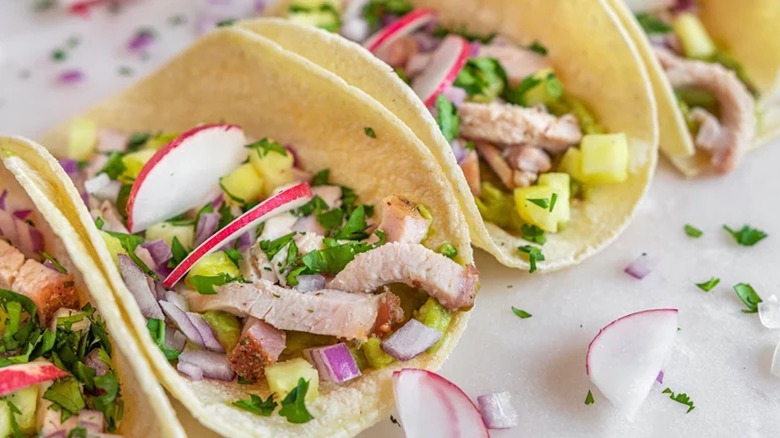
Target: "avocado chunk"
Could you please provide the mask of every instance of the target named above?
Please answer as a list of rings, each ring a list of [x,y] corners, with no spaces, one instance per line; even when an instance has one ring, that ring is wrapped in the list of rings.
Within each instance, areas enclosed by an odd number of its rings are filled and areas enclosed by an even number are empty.
[[[685,12],[679,14],[674,20],[672,26],[683,47],[683,52],[687,58],[706,59],[714,55],[717,49],[715,45],[703,24],[695,14],[689,12]]]
[[[230,353],[238,342],[242,331],[242,326],[238,317],[230,313],[222,311],[205,311],[202,315],[213,331],[216,338],[226,351]]]
[[[370,367],[376,369],[380,369],[395,361],[393,357],[384,352],[381,347],[381,340],[377,337],[371,337],[361,347],[363,353]]]
[[[415,314],[415,318],[427,326],[435,329],[445,335],[451,321],[452,315],[450,311],[442,306],[437,300],[431,297],[420,308]],[[444,335],[443,337],[435,344],[426,351],[429,353],[435,353],[440,347],[444,339]]]

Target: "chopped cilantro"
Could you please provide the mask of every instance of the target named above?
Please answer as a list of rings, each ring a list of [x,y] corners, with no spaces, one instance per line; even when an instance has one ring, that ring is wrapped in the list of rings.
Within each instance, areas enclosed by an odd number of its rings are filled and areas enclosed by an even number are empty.
[[[558,196],[557,193],[553,193],[551,196],[550,200],[549,211],[552,212],[553,212],[555,206],[557,201]]]
[[[243,258],[242,254],[239,251],[235,249],[226,249],[224,251],[230,260],[237,266],[238,266],[240,262]]]
[[[674,392],[668,387],[661,392],[664,394],[670,394],[670,399],[682,404],[688,406],[688,409],[686,413],[690,413],[691,411],[695,409],[694,403],[686,393],[680,393],[675,396]]]
[[[260,246],[261,250],[265,253],[269,261],[273,259],[276,254],[278,253],[291,242],[296,233],[292,232],[273,240],[264,240],[260,242]]]
[[[136,235],[110,231],[105,232],[118,239],[121,245],[126,250],[127,254],[133,261],[140,268],[148,275],[158,281],[158,276],[155,271],[150,268],[136,255],[135,250],[140,244],[144,243],[144,238]]]
[[[301,262],[313,273],[338,274],[350,262],[352,261],[357,254],[368,251],[374,247],[364,243],[354,242],[346,244],[328,247],[323,249],[310,252],[301,257]]]
[[[529,269],[529,273],[534,273],[537,269],[537,262],[546,260],[540,248],[529,245],[518,247],[518,249],[521,253],[527,254],[530,266]]]
[[[61,49],[54,49],[51,53],[51,59],[56,62],[61,62],[65,60],[67,56],[65,50]]]
[[[760,230],[753,228],[748,225],[744,225],[740,230],[736,231],[732,229],[729,226],[725,225],[723,227],[735,240],[739,244],[745,246],[752,246],[768,236],[767,234]]]
[[[132,76],[134,72],[132,68],[127,66],[121,66],[117,68],[117,73],[122,76]]]
[[[521,224],[521,237],[526,240],[540,245],[545,245],[546,241],[545,231],[534,225]]]
[[[263,138],[263,139],[245,146],[247,148],[255,150],[259,157],[263,157],[273,152],[285,156],[289,154],[288,150],[278,143],[268,138]]]
[[[7,399],[7,403],[11,414],[9,419],[12,432],[14,438],[24,438],[25,436],[22,432],[17,421],[16,416],[22,414],[21,410],[9,399]]]
[[[450,142],[459,135],[459,120],[456,108],[447,98],[440,94],[436,99],[435,104],[437,109],[436,114],[436,121],[442,133],[447,141]]]
[[[311,186],[320,186],[329,184],[329,169],[322,169],[316,173],[313,177],[311,182]]]
[[[451,259],[455,259],[457,257],[458,253],[457,249],[451,244],[447,242],[441,245],[437,251],[439,253]]]
[[[114,151],[109,155],[108,159],[105,164],[98,173],[106,173],[110,179],[115,180],[127,169],[122,160],[124,155],[122,152]]]
[[[393,69],[395,70],[394,71],[399,78],[400,79],[408,85],[412,84],[411,83],[411,80],[406,73],[403,67],[397,67]]]
[[[63,420],[67,420],[70,416],[78,414],[80,410],[84,409],[86,405],[85,401],[81,392],[78,380],[72,377],[66,377],[56,381],[45,391],[43,398],[50,401],[61,410]]]
[[[183,246],[179,240],[177,236],[174,236],[172,242],[171,248],[172,252],[172,262],[174,266],[179,264],[188,256],[188,252]]]
[[[703,235],[703,231],[689,224],[685,224],[684,229],[685,233],[690,237],[694,238],[698,238],[702,236]]]
[[[367,227],[365,206],[361,205],[354,210],[347,221],[344,226],[335,236],[336,239],[347,240],[361,240],[369,236],[365,231]]]
[[[149,331],[155,344],[159,347],[168,361],[176,360],[179,356],[180,352],[177,350],[169,348],[165,345],[166,329],[166,325],[164,321],[150,317],[147,322],[147,328]]]
[[[281,402],[281,407],[279,414],[287,419],[289,423],[300,424],[305,423],[313,419],[313,416],[310,414],[305,405],[305,396],[309,386],[309,381],[299,378],[296,388],[293,388]]]
[[[198,275],[187,278],[198,293],[205,294],[216,294],[215,286],[221,286],[236,281],[240,279],[232,277],[226,273],[220,273],[213,276],[204,276]]]
[[[278,405],[273,398],[273,393],[265,401],[260,396],[253,394],[249,394],[250,398],[247,400],[239,400],[232,403],[233,406],[260,416],[270,416]]]
[[[516,308],[517,307],[512,306],[511,308],[513,313],[517,316],[522,319],[526,319],[532,317],[532,314],[529,313],[524,310]]]
[[[454,83],[455,86],[463,88],[467,93],[470,100],[485,103],[489,102],[501,95],[506,87],[508,81],[506,73],[501,65],[495,58],[480,57],[476,57],[468,60],[463,68],[459,73]]]
[[[233,25],[233,24],[238,20],[234,18],[232,19],[224,19],[218,22],[217,22],[216,26],[219,27],[228,27]]]
[[[44,260],[49,261],[58,272],[63,274],[67,274],[67,271],[57,259],[45,252],[41,252],[41,256],[42,256]]]
[[[536,198],[532,199],[528,199],[526,200],[538,206],[543,209],[547,209],[549,208],[551,203],[550,199],[546,198]]]
[[[748,309],[743,309],[742,312],[745,313],[758,313],[758,304],[762,302],[762,300],[752,286],[746,283],[739,283],[733,287],[735,291],[744,304],[746,305]]]
[[[364,130],[365,134],[369,137],[374,139],[376,138],[376,134],[372,127],[365,127]]]
[[[663,34],[668,33],[672,31],[672,26],[660,19],[648,13],[641,13],[636,15],[636,18],[640,26],[641,26],[645,33],[650,34]]]
[[[539,42],[535,40],[531,44],[528,48],[528,50],[530,50],[540,55],[545,56],[547,55],[548,51],[545,46],[544,46]]]
[[[487,35],[481,35],[467,31],[465,24],[459,28],[447,28],[440,25],[440,26],[435,29],[433,35],[440,38],[444,38],[448,35],[457,35],[471,42],[478,42],[484,44],[488,44],[496,37],[496,33],[492,33]]]
[[[362,16],[368,23],[372,32],[378,29],[382,26],[382,20],[385,16],[392,15],[399,17],[404,15],[412,11],[413,5],[407,0],[371,0],[362,8]]]
[[[83,427],[75,427],[68,433],[67,438],[88,438],[88,434],[86,429]]]
[[[718,285],[720,281],[720,279],[716,277],[712,277],[712,278],[705,282],[700,283],[696,283],[696,287],[697,286],[702,290],[706,292],[707,292],[711,291],[714,287]]]
[[[586,396],[586,398],[584,404],[586,405],[590,405],[595,403],[595,401],[591,391],[589,390]]]
[[[126,145],[126,149],[130,152],[137,151],[143,147],[152,136],[152,134],[148,132],[133,132],[130,136],[128,140]]]

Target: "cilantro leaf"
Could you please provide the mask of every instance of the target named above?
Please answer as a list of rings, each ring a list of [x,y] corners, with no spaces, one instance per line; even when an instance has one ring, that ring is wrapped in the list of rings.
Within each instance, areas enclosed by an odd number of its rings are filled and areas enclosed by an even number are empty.
[[[267,138],[263,138],[263,139],[245,146],[245,147],[253,150],[257,153],[259,157],[263,157],[273,152],[285,156],[289,154],[288,150],[278,143],[272,140]]]
[[[495,58],[481,57],[476,57],[468,60],[463,68],[459,73],[454,83],[455,86],[463,88],[467,93],[470,100],[480,102],[486,103],[491,101],[502,94],[506,87],[508,81],[506,73],[500,63]]]
[[[66,274],[67,274],[67,270],[63,267],[57,259],[45,252],[41,252],[41,256],[42,256],[44,260],[49,261],[59,273]]]
[[[517,307],[512,306],[511,308],[514,314],[520,318],[522,319],[526,319],[532,317],[532,314],[529,313],[521,309],[515,308]]]
[[[752,246],[768,236],[767,234],[760,230],[752,228],[748,225],[744,225],[740,230],[736,231],[732,229],[729,226],[725,225],[723,227],[735,240],[739,244],[745,246]]]
[[[313,177],[311,182],[311,186],[315,186],[328,185],[329,183],[329,169],[322,169],[316,173]]]
[[[739,283],[733,287],[735,291],[744,304],[746,305],[748,309],[743,309],[742,312],[745,313],[758,313],[758,304],[762,302],[762,300],[752,286],[746,283]]]
[[[181,353],[177,350],[165,347],[166,327],[165,322],[161,320],[153,318],[147,320],[147,328],[149,331],[155,344],[159,347],[164,354],[167,360],[171,361],[177,359]]]
[[[75,427],[68,433],[67,438],[88,438],[87,430],[85,428],[81,427]]]
[[[528,50],[532,51],[540,55],[545,56],[547,55],[548,51],[545,46],[542,45],[539,41],[535,40],[534,40],[528,48]]]
[[[527,201],[532,203],[538,206],[543,209],[548,209],[551,203],[549,199],[547,198],[535,198],[531,199],[527,199]]]
[[[12,432],[14,438],[23,438],[26,436],[22,433],[16,418],[17,415],[22,415],[21,410],[9,399],[7,399],[7,402],[10,412],[9,418]]]
[[[264,240],[260,242],[260,246],[261,250],[265,253],[269,261],[273,259],[276,254],[278,253],[291,242],[296,233],[292,232],[273,240]]]
[[[150,268],[136,255],[135,250],[140,244],[144,243],[144,238],[136,235],[110,231],[104,231],[119,240],[122,247],[126,250],[127,254],[139,268],[140,268],[148,275],[157,281],[159,278],[156,272]]]
[[[558,197],[557,193],[552,193],[550,200],[549,211],[552,213],[557,202]]]
[[[278,405],[273,398],[273,393],[265,401],[259,396],[254,394],[249,394],[249,400],[243,400],[243,399],[233,402],[231,405],[260,416],[270,416]]]
[[[174,266],[179,264],[187,257],[189,253],[183,246],[179,240],[177,236],[174,236],[172,240],[171,251],[172,249],[172,262]]]
[[[370,127],[365,127],[364,130],[365,134],[369,137],[375,139],[377,138],[375,131]]]
[[[352,261],[357,254],[368,251],[374,247],[364,243],[354,242],[325,248],[320,250],[316,250],[308,253],[301,258],[301,262],[313,273],[338,274],[350,262]]]
[[[650,34],[663,34],[668,33],[672,31],[672,26],[660,19],[648,13],[641,13],[636,15],[636,18],[640,26],[641,26],[645,33]]]
[[[282,401],[279,414],[287,419],[289,423],[300,424],[305,423],[315,418],[307,411],[305,404],[305,396],[309,386],[309,381],[299,378],[296,388],[293,388]]]
[[[435,104],[437,109],[436,116],[436,121],[442,133],[447,141],[450,142],[459,135],[459,118],[454,104],[441,94],[437,96]]]
[[[126,144],[126,150],[130,152],[136,151],[142,148],[151,137],[153,135],[149,132],[133,132],[130,136]]]
[[[521,224],[521,237],[526,240],[540,245],[545,245],[546,241],[545,231],[535,225]]]
[[[471,42],[478,42],[484,44],[490,43],[496,36],[496,32],[485,35],[481,35],[474,33],[468,32],[465,25],[458,28],[447,28],[440,25],[434,31],[433,35],[439,38],[443,38],[449,35],[457,35]]]
[[[365,231],[367,227],[365,206],[361,205],[354,210],[344,226],[335,236],[336,239],[347,240],[361,240],[369,236]]]
[[[689,407],[686,414],[690,412],[695,409],[694,403],[686,393],[680,393],[675,396],[674,392],[668,387],[661,392],[664,394],[670,394],[669,398],[677,402]]]
[[[98,173],[106,173],[109,178],[115,180],[126,170],[126,166],[124,164],[122,160],[124,153],[116,151],[111,152],[107,161]]]
[[[214,287],[223,285],[240,280],[235,278],[226,273],[220,273],[213,276],[206,276],[198,275],[187,278],[198,293],[205,294],[215,294],[217,293]]]
[[[451,244],[447,242],[446,242],[441,245],[437,251],[439,253],[451,259],[455,259],[457,257],[458,253],[457,249]]]
[[[529,245],[518,247],[518,249],[521,253],[527,254],[530,266],[529,269],[529,273],[534,273],[537,269],[537,262],[546,260],[540,248]]]
[[[586,396],[586,398],[584,404],[586,405],[590,405],[595,403],[595,401],[591,391],[589,390]]]
[[[713,277],[707,281],[700,283],[696,283],[696,287],[697,286],[702,290],[706,292],[707,292],[711,291],[714,287],[718,285],[720,281],[720,279],[716,277]]]
[[[503,96],[506,101],[516,105],[525,106],[525,94],[530,90],[543,81],[533,75],[527,75],[514,89],[507,89]]]
[[[703,231],[691,225],[687,224],[683,227],[685,232],[689,237],[695,238],[699,238],[703,235]]]
[[[85,408],[86,404],[80,389],[79,381],[72,377],[67,377],[56,381],[47,389],[42,398],[50,401],[61,409],[64,419],[73,415],[77,415],[79,411]]]

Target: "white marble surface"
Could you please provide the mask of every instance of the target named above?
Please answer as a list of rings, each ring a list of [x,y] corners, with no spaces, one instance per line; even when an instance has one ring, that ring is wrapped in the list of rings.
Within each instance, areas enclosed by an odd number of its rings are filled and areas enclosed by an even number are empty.
[[[726,177],[685,181],[662,161],[654,185],[631,226],[619,240],[601,254],[571,269],[547,275],[531,275],[503,268],[482,252],[477,255],[483,286],[467,332],[441,372],[472,396],[505,389],[511,392],[520,417],[517,429],[495,432],[492,436],[602,436],[609,437],[744,436],[767,437],[780,436],[780,379],[769,374],[770,361],[779,333],[762,327],[757,316],[740,313],[743,306],[731,287],[738,282],[750,282],[764,298],[780,291],[780,210],[777,193],[780,187],[780,139],[751,154],[737,171]],[[29,0],[0,0],[0,133],[36,136],[48,127],[123,88],[188,44],[195,37],[193,7],[199,2],[139,0],[116,16],[100,11],[88,20],[52,12],[32,13]],[[664,386],[656,385],[633,423],[623,418],[591,385],[584,372],[586,346],[601,326],[628,312],[655,307],[679,307],[681,330],[666,368]],[[767,232],[770,237],[753,247],[739,247],[720,227],[750,224]],[[159,33],[145,60],[124,50],[128,39],[141,26],[151,26]],[[621,272],[623,267],[643,251],[659,259],[656,269],[641,282]],[[56,85],[57,73],[69,67],[83,69],[88,78],[81,83],[69,86]],[[62,64],[51,61],[49,53],[75,34],[81,41]],[[660,393],[666,387],[689,394],[697,408],[686,416],[686,408]],[[373,437],[402,436],[401,430],[387,420],[364,434]],[[722,283],[710,293],[703,293],[693,284],[717,275]],[[193,436],[212,436],[185,414],[180,415]],[[689,239],[682,231],[686,222],[705,230],[702,239]],[[178,14],[189,16],[189,23],[177,27],[166,23],[169,17]],[[511,305],[529,311],[534,317],[521,320],[510,311]],[[583,404],[588,389],[593,390],[597,403],[587,406]],[[117,72],[120,66],[132,67],[134,76],[121,76]]]

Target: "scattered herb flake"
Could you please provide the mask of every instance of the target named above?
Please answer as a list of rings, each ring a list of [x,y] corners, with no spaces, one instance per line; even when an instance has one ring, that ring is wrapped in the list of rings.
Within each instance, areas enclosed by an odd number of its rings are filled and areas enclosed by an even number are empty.
[[[232,403],[233,406],[260,416],[270,416],[278,405],[273,398],[273,394],[269,395],[268,400],[263,400],[260,396],[253,394],[249,394],[250,398],[249,400],[239,400]]]
[[[746,283],[739,283],[733,287],[735,291],[744,304],[749,308],[741,310],[744,313],[758,313],[758,304],[762,302],[762,300],[752,286]]]
[[[594,397],[593,396],[591,390],[589,390],[586,396],[586,398],[584,404],[586,405],[590,405],[595,403]]]
[[[546,242],[545,231],[535,225],[521,224],[521,237],[526,240],[543,246]]]
[[[219,27],[228,27],[233,25],[237,20],[238,19],[225,19],[218,22],[217,22],[216,26]]]
[[[181,14],[178,14],[171,16],[167,19],[167,23],[172,26],[178,26],[186,23],[187,21],[187,17]]]
[[[529,313],[524,310],[516,308],[517,307],[512,306],[511,308],[514,314],[518,316],[518,317],[522,319],[526,319],[532,317],[533,315]]]
[[[455,259],[457,257],[458,253],[457,249],[451,244],[449,243],[444,243],[439,247],[440,248],[436,251],[443,255],[451,259]]]
[[[550,200],[549,211],[552,212],[553,212],[555,206],[557,201],[558,196],[557,193],[553,193],[551,196]]]
[[[529,265],[530,263],[529,273],[534,273],[537,269],[537,262],[546,260],[540,248],[529,245],[518,247],[519,251],[528,255]]]
[[[201,294],[208,295],[215,294],[217,293],[214,287],[223,285],[240,280],[231,276],[226,273],[220,273],[213,276],[207,276],[197,275],[188,278],[195,290]]]
[[[119,75],[124,76],[132,76],[134,72],[132,68],[127,66],[120,66],[117,71]]]
[[[668,387],[661,392],[665,394],[670,394],[669,398],[677,402],[689,407],[686,414],[690,412],[695,409],[694,403],[686,393],[680,393],[675,396],[674,392]]]
[[[365,134],[369,137],[374,139],[376,138],[376,134],[372,127],[365,127],[364,130]]]
[[[718,285],[720,281],[720,279],[716,277],[712,277],[712,278],[705,282],[700,283],[696,283],[696,287],[697,286],[702,290],[706,292],[707,292],[711,291],[714,287]]]
[[[180,352],[177,350],[169,348],[165,346],[166,328],[165,322],[159,319],[151,318],[147,322],[147,328],[149,331],[155,344],[159,347],[168,361],[176,360],[179,356]]]
[[[663,34],[671,32],[673,30],[671,26],[667,23],[656,17],[648,13],[641,13],[636,15],[636,18],[639,24],[642,28],[647,34]]]
[[[550,200],[547,198],[535,198],[531,199],[526,200],[538,206],[543,209],[548,209],[550,205]]]
[[[723,227],[735,240],[739,244],[745,246],[752,246],[768,236],[767,234],[760,230],[753,228],[748,225],[744,225],[740,230],[736,231],[732,229],[729,226],[725,225]]]
[[[442,133],[447,141],[450,142],[459,135],[459,120],[456,108],[453,103],[448,100],[443,94],[439,94],[436,99],[435,103],[437,111],[436,112],[436,121]]]
[[[56,62],[60,62],[64,61],[67,57],[67,53],[62,49],[53,49],[50,56],[52,60]]]
[[[543,56],[546,56],[548,52],[546,48],[539,42],[535,40],[532,43],[528,48],[530,50],[534,52]]]
[[[685,224],[684,229],[685,233],[690,237],[694,238],[698,238],[702,236],[703,235],[703,231],[689,224]]]
[[[401,426],[398,420],[392,415],[390,415],[390,420],[391,422],[399,427],[401,427]]]
[[[67,274],[67,271],[57,259],[45,252],[41,252],[41,256],[42,256],[44,260],[49,261],[59,273],[66,274]]]

